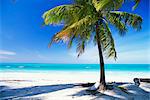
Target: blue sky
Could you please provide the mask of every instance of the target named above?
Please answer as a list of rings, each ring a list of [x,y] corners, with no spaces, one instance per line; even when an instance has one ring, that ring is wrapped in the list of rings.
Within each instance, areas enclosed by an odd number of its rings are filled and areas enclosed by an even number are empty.
[[[50,48],[47,47],[48,43],[52,36],[52,35],[61,30],[62,26],[49,26],[43,27],[41,26],[43,21],[42,17],[41,17],[44,12],[58,5],[67,4],[71,3],[71,0],[58,0],[60,1],[52,0],[17,0],[13,2],[15,0],[0,0],[0,7],[0,62],[20,62],[43,63],[98,63],[98,56],[97,47],[90,45],[87,48],[85,53],[79,58],[77,58],[75,47],[69,50],[67,48],[64,44],[60,44],[54,45]],[[149,0],[141,0],[141,3],[135,11],[131,11],[133,3],[129,3],[125,4],[121,10],[138,14],[143,17],[143,21],[142,30],[139,32],[134,31],[133,29],[129,29],[128,33],[124,37],[120,37],[115,29],[112,29],[114,39],[115,39],[117,54],[118,52],[118,58],[116,62],[112,59],[105,59],[106,63],[150,63],[149,57],[150,51],[149,46],[150,38],[149,21],[150,23],[149,16]]]

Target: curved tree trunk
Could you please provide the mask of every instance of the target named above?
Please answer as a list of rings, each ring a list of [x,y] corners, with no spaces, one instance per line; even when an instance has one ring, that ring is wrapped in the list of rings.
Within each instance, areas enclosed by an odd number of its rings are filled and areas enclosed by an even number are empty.
[[[106,90],[106,84],[105,79],[105,75],[104,62],[102,50],[101,45],[100,41],[101,43],[99,33],[98,21],[96,24],[96,34],[98,49],[99,53],[100,67],[100,83],[99,90],[101,91],[102,90]]]

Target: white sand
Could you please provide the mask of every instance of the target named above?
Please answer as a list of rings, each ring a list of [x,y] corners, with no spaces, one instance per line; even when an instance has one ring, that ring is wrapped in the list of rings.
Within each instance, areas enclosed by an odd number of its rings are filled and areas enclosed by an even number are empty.
[[[134,84],[127,84],[121,85],[125,88],[128,89],[127,93],[124,92],[118,88],[114,88],[113,90],[108,90],[101,94],[92,95],[87,92],[86,90],[87,88],[80,87],[78,86],[74,86],[75,84],[80,83],[95,82],[99,80],[99,73],[97,72],[40,72],[36,73],[26,72],[1,72],[0,75],[0,99],[5,100],[5,99],[26,100],[73,100],[71,99],[78,100],[96,100],[94,99],[103,100],[118,100],[122,99],[145,100],[149,100],[150,98],[150,84],[142,83],[141,87],[135,86]],[[148,73],[128,72],[107,72],[106,75],[106,81],[109,82],[115,81],[118,82],[131,82],[133,83],[133,78],[137,77],[138,78],[148,78],[149,74]]]

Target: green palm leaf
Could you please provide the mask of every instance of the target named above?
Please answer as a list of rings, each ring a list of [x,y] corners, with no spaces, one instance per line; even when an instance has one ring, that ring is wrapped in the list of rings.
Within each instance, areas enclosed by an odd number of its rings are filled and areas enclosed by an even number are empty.
[[[111,3],[112,5],[113,1],[111,0],[92,0],[93,4],[96,9],[97,12],[105,9],[107,7],[105,6],[109,6],[107,5]]]
[[[115,46],[111,31],[109,27],[107,22],[105,21],[106,22],[102,22],[104,23],[99,26],[100,30],[100,33],[99,33],[101,41],[101,45],[103,49],[103,51],[105,54],[107,58],[112,58],[116,59],[117,58],[116,49],[115,51]]]
[[[65,23],[69,22],[70,23],[74,21],[75,20],[79,20],[75,18],[79,18],[77,17],[72,17],[76,15],[74,14],[77,14],[80,9],[80,6],[74,5],[61,5],[63,6],[58,6],[50,10],[45,12],[42,17],[43,17],[44,21],[45,26],[46,25],[53,24]]]
[[[126,24],[127,24],[137,30],[140,30],[142,27],[141,28],[142,24],[142,20],[141,16],[137,15],[138,14],[133,14],[125,12],[117,11],[112,11],[108,14],[110,14],[110,16],[119,18],[120,20],[121,21]]]

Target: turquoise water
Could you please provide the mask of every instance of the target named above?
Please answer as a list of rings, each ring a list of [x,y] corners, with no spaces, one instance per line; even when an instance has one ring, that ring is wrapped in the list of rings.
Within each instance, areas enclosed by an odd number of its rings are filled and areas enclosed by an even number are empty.
[[[0,63],[0,71],[99,71],[99,65],[97,64],[47,64],[31,63]],[[150,71],[150,64],[106,64],[105,66],[105,70],[108,71],[127,71],[142,72],[146,72]]]

